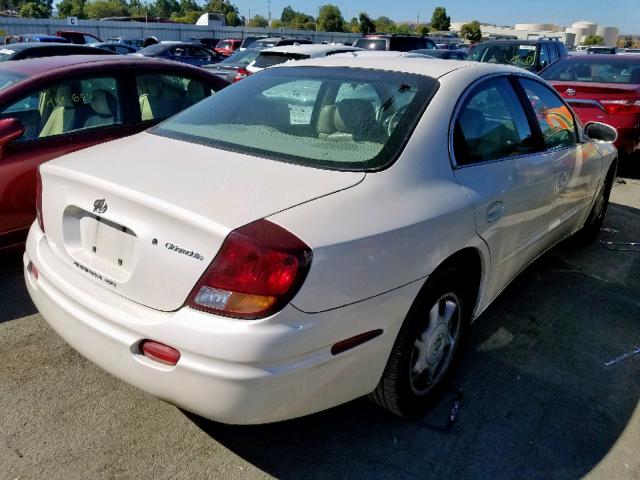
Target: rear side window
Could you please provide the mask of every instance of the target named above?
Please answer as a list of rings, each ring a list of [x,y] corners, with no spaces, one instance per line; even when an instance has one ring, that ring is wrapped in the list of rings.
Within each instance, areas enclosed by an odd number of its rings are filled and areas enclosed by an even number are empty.
[[[476,87],[464,102],[458,113],[454,126],[454,153],[456,162],[459,166],[502,159],[535,152],[535,145],[526,115],[518,98],[510,82],[504,78],[487,81]]]
[[[571,147],[576,143],[577,139],[574,119],[569,109],[554,92],[542,84],[532,80],[526,79],[519,79],[534,110],[544,139],[546,149]]]
[[[254,64],[255,67],[260,68],[267,68],[276,65],[284,63],[288,61],[296,60],[300,60],[309,58],[309,56],[307,55],[288,53],[264,52],[259,55]]]
[[[570,81],[604,83],[627,84],[640,84],[640,60],[618,61],[610,61],[598,59],[595,60],[589,59],[572,60],[559,61],[541,73],[541,77],[547,80]]]
[[[212,93],[210,88],[198,80],[192,79],[178,75],[168,75],[148,74],[136,76],[137,87],[142,121],[157,120],[164,119],[175,114],[205,98]]]
[[[557,61],[559,57],[556,46],[557,45],[551,44],[548,45],[549,57],[550,63]]]
[[[392,37],[390,40],[390,50],[397,51],[408,51],[420,49],[425,49],[429,47],[425,39],[420,38],[406,37]]]

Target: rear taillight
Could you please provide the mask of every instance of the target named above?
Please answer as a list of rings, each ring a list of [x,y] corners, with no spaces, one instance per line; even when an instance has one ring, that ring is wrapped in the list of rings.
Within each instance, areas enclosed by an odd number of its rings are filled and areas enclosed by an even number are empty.
[[[42,207],[42,180],[39,167],[36,171],[36,212],[37,220],[39,227],[44,234],[45,231],[43,218]]]
[[[240,82],[238,81],[242,80],[251,75],[251,72],[243,68],[238,68],[237,73],[233,81],[233,83]]]
[[[259,220],[231,232],[225,240],[220,250],[191,293],[187,301],[188,306],[195,309],[226,316],[248,319],[264,318],[278,311],[291,300],[300,287],[310,267],[312,255],[310,247],[290,232],[267,220]]]
[[[640,113],[640,100],[635,100],[621,99],[619,100],[601,100],[600,102],[605,110],[607,114],[611,115],[616,114],[633,114]]]

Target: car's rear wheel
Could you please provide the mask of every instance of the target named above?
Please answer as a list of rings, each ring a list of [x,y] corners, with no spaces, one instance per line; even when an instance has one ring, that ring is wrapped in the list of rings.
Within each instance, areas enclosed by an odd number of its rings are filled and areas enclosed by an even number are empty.
[[[576,239],[583,243],[593,242],[596,238],[602,226],[609,202],[610,195],[615,179],[616,166],[612,166],[609,171],[605,180],[601,186],[597,194],[588,217],[582,229],[577,232]]]
[[[461,270],[457,268],[445,268],[433,275],[412,307],[398,335],[381,380],[370,398],[379,405],[397,415],[409,418],[418,418],[426,412],[441,389],[457,357],[467,324],[471,306],[469,291],[465,286],[464,277]]]

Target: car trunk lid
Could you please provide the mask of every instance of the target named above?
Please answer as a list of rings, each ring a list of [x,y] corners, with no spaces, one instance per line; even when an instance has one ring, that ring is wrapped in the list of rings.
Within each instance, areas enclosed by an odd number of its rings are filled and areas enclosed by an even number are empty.
[[[71,154],[42,166],[44,222],[48,241],[56,253],[81,274],[110,290],[140,304],[163,311],[171,311],[180,308],[231,230],[291,207],[353,186],[364,178],[364,172],[343,172],[313,168],[228,152],[145,133]]]

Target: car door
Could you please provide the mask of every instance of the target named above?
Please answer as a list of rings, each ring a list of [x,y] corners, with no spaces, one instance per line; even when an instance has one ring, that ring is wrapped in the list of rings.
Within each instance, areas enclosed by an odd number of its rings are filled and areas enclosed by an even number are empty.
[[[491,254],[492,271],[488,288],[489,298],[494,298],[524,267],[545,249],[545,238],[550,220],[549,216],[555,196],[555,178],[553,162],[541,148],[532,120],[527,115],[513,79],[506,76],[495,76],[475,84],[462,99],[453,118],[452,148],[456,177],[465,192],[474,204],[477,233],[487,244]]]
[[[44,85],[0,107],[0,119],[16,118],[25,126],[25,132],[21,137],[6,145],[0,154],[0,249],[22,238],[35,218],[35,169],[43,162],[73,151],[133,133],[135,128],[130,121],[128,125],[124,120],[126,112],[123,108],[121,79],[119,75],[111,73],[71,78]]]
[[[530,103],[536,120],[535,128],[539,130],[544,142],[544,149],[553,162],[556,180],[556,196],[551,214],[551,229],[556,230],[553,237],[560,239],[572,232],[581,225],[588,211],[600,181],[603,164],[601,156],[592,143],[588,142],[582,143],[578,131],[578,125],[572,112],[552,88],[532,78],[519,78],[518,81]]]

